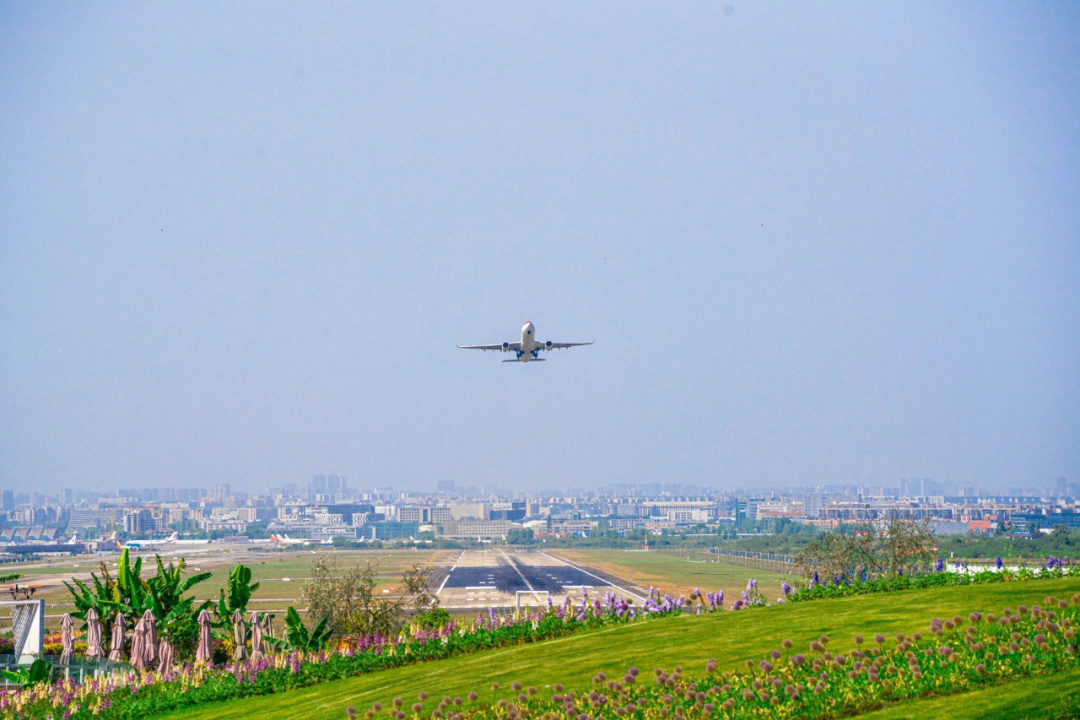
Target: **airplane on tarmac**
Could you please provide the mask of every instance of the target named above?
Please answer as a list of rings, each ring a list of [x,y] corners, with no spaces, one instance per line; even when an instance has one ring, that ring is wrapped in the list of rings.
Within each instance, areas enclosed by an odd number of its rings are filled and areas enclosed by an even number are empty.
[[[135,550],[144,549],[152,549],[160,547],[164,545],[170,545],[177,542],[178,533],[174,532],[166,538],[160,539],[136,540],[130,540],[125,542],[122,547]]]
[[[502,362],[518,362],[545,361],[537,355],[540,351],[573,347],[593,344],[593,342],[563,343],[557,343],[549,340],[542,342],[535,340],[535,327],[531,321],[527,321],[522,327],[519,341],[485,345],[456,345],[462,349],[474,349],[499,351],[516,353],[516,358],[504,360]]]
[[[285,546],[290,545],[304,545],[308,544],[308,540],[304,539],[292,539],[286,534],[279,535],[271,533],[270,540],[276,544]]]
[[[178,539],[178,533],[174,532],[166,538],[161,539],[139,540],[131,540],[124,543],[123,547],[137,550],[156,549],[164,546],[179,545],[206,545],[211,543],[211,539]]]

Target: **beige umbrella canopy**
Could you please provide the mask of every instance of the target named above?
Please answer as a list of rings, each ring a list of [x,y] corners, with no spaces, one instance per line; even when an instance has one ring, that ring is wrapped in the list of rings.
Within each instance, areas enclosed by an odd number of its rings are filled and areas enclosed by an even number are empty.
[[[115,618],[113,624],[110,642],[110,651],[108,657],[109,660],[115,662],[122,662],[123,658],[124,642],[125,638],[126,622],[125,618],[122,614],[118,614]]]
[[[170,673],[173,660],[173,649],[170,643],[162,637],[158,649],[159,669],[160,673],[165,674]]]
[[[146,642],[144,650],[147,664],[152,665],[157,659],[157,652],[159,640],[156,625],[156,618],[151,610],[147,609],[142,619],[146,624]]]
[[[61,619],[62,641],[62,652],[60,660],[61,664],[70,664],[74,654],[74,643],[72,635],[72,630],[73,622],[70,614],[64,614]]]
[[[196,664],[208,664],[212,659],[211,632],[210,626],[211,622],[211,617],[210,613],[207,609],[203,609],[199,614],[197,619],[200,627],[199,632],[199,639],[196,654]]]
[[[101,645],[102,637],[102,627],[99,621],[99,617],[94,607],[87,610],[85,618],[87,625],[87,642],[88,646],[85,655],[89,658],[95,658],[104,656]]]
[[[256,660],[262,657],[263,631],[258,615],[254,610],[249,615],[249,623],[251,630],[251,659]]]
[[[146,621],[145,617],[139,620],[134,629],[133,637],[130,654],[131,664],[138,670],[142,672],[147,669],[147,654],[146,650],[147,638],[147,630]]]
[[[236,661],[243,661],[247,655],[246,639],[247,633],[247,628],[240,610],[236,609],[233,614],[234,646],[233,659]]]

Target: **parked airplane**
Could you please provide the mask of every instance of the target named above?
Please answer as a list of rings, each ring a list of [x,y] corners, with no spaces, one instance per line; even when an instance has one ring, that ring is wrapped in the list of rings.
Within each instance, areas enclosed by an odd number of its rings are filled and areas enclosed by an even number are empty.
[[[139,550],[146,549],[152,549],[169,545],[205,545],[210,543],[211,539],[178,539],[178,532],[173,532],[169,537],[161,539],[137,540],[131,540],[124,543],[123,547]]]
[[[528,321],[522,326],[520,340],[515,342],[504,342],[500,344],[456,346],[462,349],[474,349],[499,351],[516,353],[516,358],[504,360],[503,362],[517,362],[544,361],[538,355],[539,351],[573,347],[593,344],[593,342],[559,343],[548,341],[540,342],[535,339],[535,328],[532,322]]]
[[[269,537],[273,542],[282,545],[304,545],[308,544],[308,540],[304,539],[292,539],[286,534],[279,535],[273,534]]]
[[[123,543],[123,547],[131,549],[150,549],[175,543],[178,536],[178,532],[174,532],[166,538],[162,539],[130,540]]]

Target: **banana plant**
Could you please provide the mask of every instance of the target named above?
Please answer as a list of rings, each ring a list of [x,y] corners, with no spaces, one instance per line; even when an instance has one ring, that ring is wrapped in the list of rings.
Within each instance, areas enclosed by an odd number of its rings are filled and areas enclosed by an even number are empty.
[[[223,638],[231,635],[232,618],[238,609],[243,617],[247,615],[247,606],[253,594],[259,588],[260,582],[251,583],[252,574],[251,569],[239,562],[230,573],[227,583],[227,587],[220,590],[218,603],[215,609],[217,617],[214,624],[216,637]]]
[[[100,579],[97,573],[91,573],[92,588],[76,578],[71,579],[75,587],[65,581],[64,584],[72,596],[76,610],[72,616],[85,621],[86,614],[91,608],[95,610],[104,627],[109,630],[117,609],[111,604],[121,598],[120,591],[105,562],[101,562],[99,568],[101,575]]]
[[[182,573],[186,565],[186,560],[181,557],[175,565],[171,562],[166,568],[159,555],[155,555],[157,567],[157,575],[149,579],[146,584],[150,599],[149,604],[158,622],[167,624],[188,613],[196,613],[204,607],[212,606],[212,602],[208,600],[193,610],[192,606],[195,599],[191,597],[183,598],[184,594],[197,584],[211,578],[211,572],[204,572],[183,578]]]
[[[289,651],[297,650],[307,652],[322,650],[333,632],[327,628],[328,618],[324,617],[310,632],[303,623],[297,611],[291,606],[286,610],[285,621],[285,638],[263,638],[266,642],[282,650]]]
[[[30,687],[39,683],[48,682],[51,677],[52,667],[51,663],[43,659],[38,659],[28,666],[20,667],[14,671],[6,670],[0,670],[0,677],[2,677],[10,682],[16,683],[23,687]]]
[[[142,557],[130,562],[129,551],[125,547],[117,563],[116,578],[111,576],[106,565],[102,562],[100,579],[95,572],[91,574],[92,588],[78,579],[71,579],[74,586],[66,584],[77,608],[73,616],[85,620],[87,610],[94,608],[102,621],[107,638],[116,614],[124,615],[131,628],[150,609],[164,634],[170,635],[175,623],[192,619],[199,609],[212,605],[211,601],[206,601],[198,608],[193,608],[194,599],[182,596],[195,585],[209,578],[211,573],[203,573],[185,578],[181,577],[187,562],[182,558],[166,567],[160,557],[156,555],[157,575],[145,580],[141,577]]]

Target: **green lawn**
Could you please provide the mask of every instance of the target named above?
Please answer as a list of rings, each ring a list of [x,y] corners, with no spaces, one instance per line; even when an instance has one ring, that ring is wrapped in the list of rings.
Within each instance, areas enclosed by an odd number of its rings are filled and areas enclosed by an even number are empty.
[[[699,587],[703,592],[724,590],[729,606],[738,596],[738,592],[744,589],[748,579],[755,578],[761,590],[771,602],[779,595],[781,582],[793,582],[794,576],[776,572],[696,559],[690,559],[665,553],[610,549],[575,549],[548,551],[553,555],[600,570],[646,588],[652,586],[674,595],[687,594],[693,587]]]
[[[866,720],[931,720],[938,717],[944,720],[1061,720],[1080,717],[1080,667],[1050,676],[1028,678],[965,694],[930,698],[901,704],[860,716]]]
[[[412,700],[422,689],[434,697],[463,695],[476,690],[484,700],[510,696],[509,685],[516,680],[543,688],[559,681],[569,688],[587,687],[595,672],[622,673],[633,664],[647,674],[657,665],[669,669],[679,663],[689,676],[703,671],[707,659],[716,657],[721,668],[735,669],[749,658],[759,659],[789,637],[802,649],[823,633],[831,636],[830,650],[850,650],[855,633],[865,634],[925,631],[931,618],[975,611],[999,612],[1006,607],[1041,602],[1046,595],[1068,596],[1080,590],[1080,581],[1073,579],[946,588],[843,598],[700,616],[687,615],[628,626],[615,626],[579,635],[365,675],[274,695],[207,705],[164,716],[172,719],[225,718],[343,718],[346,705],[365,708],[378,699],[385,704],[397,696]],[[992,702],[996,692],[1021,692],[1026,685],[1019,683],[986,693],[985,702]],[[956,697],[927,702],[927,713],[936,712],[934,702],[960,702]],[[1040,678],[1032,682],[1053,688],[1056,679]],[[491,690],[491,684],[498,681],[503,689],[496,693]]]

